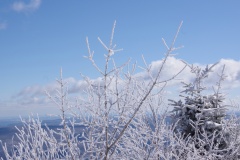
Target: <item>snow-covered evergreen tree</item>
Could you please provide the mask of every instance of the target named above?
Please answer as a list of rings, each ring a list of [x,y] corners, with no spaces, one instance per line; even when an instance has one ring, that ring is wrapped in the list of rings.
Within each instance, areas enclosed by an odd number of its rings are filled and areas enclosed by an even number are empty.
[[[186,94],[184,95],[179,95],[184,98],[183,102],[182,100],[177,101],[171,100],[172,104],[171,105],[175,107],[172,111],[172,119],[175,126],[174,132],[176,133],[176,136],[182,136],[186,143],[190,144],[194,144],[197,149],[204,149],[208,151],[213,149],[218,150],[218,154],[223,154],[225,153],[224,149],[228,148],[229,135],[230,134],[224,131],[224,124],[223,122],[226,117],[227,106],[223,104],[224,99],[224,95],[220,92],[221,84],[225,77],[224,72],[224,65],[222,72],[219,76],[219,81],[216,83],[217,87],[213,88],[215,93],[209,94],[203,91],[207,89],[204,85],[204,81],[208,76],[212,69],[217,63],[209,67],[207,65],[205,69],[201,69],[200,67],[196,67],[188,65],[190,68],[192,73],[195,74],[195,77],[191,83],[183,83],[184,90],[181,92]]]

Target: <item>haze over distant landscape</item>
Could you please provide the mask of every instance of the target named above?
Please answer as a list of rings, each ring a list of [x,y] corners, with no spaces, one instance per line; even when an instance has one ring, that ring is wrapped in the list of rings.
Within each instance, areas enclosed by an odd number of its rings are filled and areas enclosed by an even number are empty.
[[[84,89],[85,85],[81,78],[80,73],[88,76],[92,79],[97,81],[100,76],[90,62],[82,56],[87,56],[86,36],[88,37],[91,49],[95,51],[95,58],[99,66],[103,66],[105,50],[98,41],[97,36],[108,44],[113,23],[117,21],[115,32],[114,42],[118,49],[124,49],[115,55],[116,63],[120,65],[130,58],[140,66],[144,64],[142,60],[142,54],[152,66],[157,67],[164,55],[166,49],[162,42],[162,37],[170,44],[180,22],[183,21],[183,25],[176,42],[176,47],[185,46],[175,52],[176,57],[170,57],[163,73],[167,76],[183,66],[182,60],[190,64],[196,64],[203,66],[219,62],[215,69],[217,73],[221,71],[223,64],[227,65],[224,73],[228,76],[222,86],[228,97],[235,99],[239,98],[240,76],[240,22],[238,18],[240,14],[240,1],[236,0],[230,1],[159,1],[155,0],[148,3],[142,0],[134,1],[123,0],[119,1],[81,1],[75,0],[71,1],[47,0],[8,0],[0,2],[0,73],[1,77],[0,84],[0,118],[24,116],[39,113],[40,115],[55,114],[57,110],[49,100],[45,93],[45,89],[53,95],[56,88],[55,80],[59,75],[60,68],[64,69],[62,74],[69,84],[69,94],[75,96]],[[192,77],[187,70],[179,75],[179,81],[174,81],[171,86],[178,85],[182,79],[189,81]],[[179,86],[176,90],[171,90],[167,93],[171,96],[178,94]],[[217,74],[212,74],[209,83],[217,81]],[[142,69],[137,69],[138,74],[142,73]]]

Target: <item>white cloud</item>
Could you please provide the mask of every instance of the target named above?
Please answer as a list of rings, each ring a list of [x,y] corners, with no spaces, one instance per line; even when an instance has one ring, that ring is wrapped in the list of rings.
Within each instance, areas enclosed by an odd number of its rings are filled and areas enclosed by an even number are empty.
[[[48,91],[51,95],[55,96],[57,88],[58,89],[59,89],[59,85],[55,82],[56,83],[51,83],[44,85],[37,85],[29,86],[23,89],[17,94],[13,96],[13,101],[17,101],[19,105],[26,106],[37,105],[41,106],[50,102],[50,101],[45,92],[46,91]],[[165,80],[169,78],[178,72],[184,67],[184,63],[180,60],[173,57],[170,57],[167,62],[164,68],[161,76],[161,80]],[[72,97],[80,96],[83,91],[87,89],[88,85],[86,81],[84,80],[76,80],[75,78],[72,77],[64,79],[65,82],[67,82],[69,96]],[[140,73],[135,74],[135,78],[136,78],[140,81],[149,80],[149,76],[144,72],[140,72]],[[159,61],[155,61],[151,63],[151,69],[153,73],[156,73],[158,69],[162,62],[160,59]],[[191,79],[192,75],[189,74],[189,70],[185,69],[187,70],[183,72],[179,75],[181,79]],[[89,79],[89,81],[97,86],[102,84],[102,78],[98,78],[94,79]],[[170,85],[179,84],[181,83],[179,81],[175,81],[170,83]]]
[[[226,77],[224,81],[221,83],[223,84],[222,88],[225,89],[229,89],[227,90],[234,89],[240,87],[240,61],[238,61],[231,59],[221,59],[219,62],[219,64],[213,68],[213,70],[214,72],[210,75],[209,80],[217,82],[215,81],[217,81],[219,77],[216,73],[220,74],[222,70],[224,65],[225,65],[225,68],[224,73]]]
[[[14,11],[20,12],[33,11],[39,8],[41,4],[41,0],[29,0],[31,1],[27,4],[21,1],[13,3],[12,8]]]
[[[57,82],[53,82],[55,83],[51,83],[44,85],[35,85],[29,86],[23,89],[16,94],[17,95],[12,96],[13,101],[17,101],[19,103],[17,104],[26,105],[34,105],[38,104],[40,105],[45,104],[50,102],[50,100],[46,93],[47,92],[54,97],[56,93],[57,90],[60,90],[59,85]],[[87,83],[86,82],[81,80],[77,80],[71,77],[69,78],[64,79],[64,83],[67,82],[68,92],[68,94],[74,95],[72,94],[78,93],[83,90],[86,89],[87,85]],[[99,80],[97,79],[98,80],[93,80],[95,81]]]
[[[166,62],[164,66],[160,75],[160,81],[164,81],[169,79],[177,74],[185,67],[185,63],[181,60],[174,57],[169,57]],[[192,79],[194,75],[190,74],[189,75],[190,69],[186,67],[176,78],[174,81],[169,81],[169,85],[173,85],[180,82],[181,81],[188,81]],[[149,65],[153,74],[153,76],[156,75],[163,62],[162,60],[157,60],[159,61],[154,61]],[[149,76],[147,72],[141,72],[135,75],[145,80],[149,80]]]
[[[239,95],[240,81],[240,61],[233,60],[229,59],[221,59],[218,65],[216,65],[209,77],[206,81],[206,83],[210,88],[215,85],[218,80],[218,73],[222,73],[221,72],[223,65],[225,65],[225,75],[227,76],[226,80],[222,83],[222,89],[224,89],[224,93],[226,91],[231,91],[231,96],[229,93],[227,97],[235,97]],[[59,85],[56,83],[50,83],[45,85],[36,85],[27,87],[22,90],[16,95],[13,97],[13,101],[15,101],[23,106],[41,106],[49,104],[50,101],[45,93],[46,90],[52,95],[54,96],[56,92],[56,89],[59,89]],[[168,82],[169,86],[168,88],[170,93],[165,96],[177,96],[181,90],[180,82],[182,81],[187,82],[191,82],[195,76],[191,73],[189,68],[185,68],[185,69],[182,73],[178,75],[177,80]],[[179,59],[173,58],[175,57],[170,57],[167,61],[161,75],[161,80],[165,80],[169,78],[177,73],[184,67],[184,63]],[[87,82],[83,80],[77,80],[71,77],[64,80],[64,81],[68,82],[68,89],[70,97],[80,96],[83,90],[86,90],[88,86]],[[149,80],[149,75],[143,71],[134,75],[139,79],[137,80],[144,81]],[[151,69],[155,74],[162,63],[162,60],[151,62]],[[102,83],[102,78],[97,78],[95,79],[90,79],[90,81],[97,85]],[[205,65],[199,64],[195,64],[201,67],[205,67]],[[167,99],[170,97],[166,97]]]
[[[210,89],[211,92],[212,88],[212,87],[216,87],[216,82],[220,81],[219,80],[219,73],[220,75],[224,65],[225,65],[224,76],[225,74],[226,78],[222,83],[221,81],[221,87],[222,91],[232,97],[239,95],[240,83],[240,61],[238,61],[231,59],[221,59],[217,65],[213,68],[213,72],[210,73],[208,78],[204,81],[205,85]],[[170,78],[171,77],[181,70],[184,66],[184,63],[179,59],[174,58],[176,57],[170,57],[165,65],[160,78],[161,80],[165,80]],[[174,92],[178,92],[182,90],[182,87],[180,86],[180,82],[187,82],[187,83],[192,81],[194,77],[194,74],[192,74],[189,68],[190,67],[186,67],[183,72],[181,72],[174,81],[171,81],[167,84],[172,88],[174,88]],[[161,65],[162,64],[162,60],[158,60],[160,61],[155,61],[150,64],[152,72],[156,74],[158,69]],[[145,80],[148,80],[149,78],[148,74],[145,72],[141,72],[136,75]],[[203,69],[207,66],[204,64],[193,64],[194,66],[198,66]],[[210,67],[213,64],[209,64]],[[178,87],[175,86],[178,85]]]
[[[0,22],[0,30],[3,30],[7,28],[7,23],[4,22]]]

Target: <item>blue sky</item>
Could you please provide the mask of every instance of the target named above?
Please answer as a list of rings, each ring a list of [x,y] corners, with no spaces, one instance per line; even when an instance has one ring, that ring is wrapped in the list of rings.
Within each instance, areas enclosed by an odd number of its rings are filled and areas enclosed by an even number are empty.
[[[118,64],[124,63],[129,57],[141,64],[141,55],[143,54],[149,63],[160,60],[163,57],[165,49],[160,38],[164,37],[166,41],[170,43],[180,22],[183,21],[183,25],[177,40],[176,46],[184,45],[184,48],[177,51],[176,59],[182,59],[189,63],[197,63],[201,65],[214,63],[221,60],[222,63],[227,62],[232,78],[229,82],[235,84],[234,90],[235,95],[238,94],[240,74],[240,39],[240,9],[239,11],[240,1],[236,0],[228,1],[219,1],[215,0],[209,1],[192,1],[186,0],[176,1],[162,1],[154,0],[150,2],[142,0],[100,1],[74,0],[70,1],[56,0],[0,0],[0,72],[1,76],[0,83],[0,117],[13,116],[20,114],[29,114],[29,112],[41,112],[43,103],[29,100],[39,94],[38,89],[47,88],[52,85],[58,76],[61,66],[65,78],[75,81],[80,79],[80,73],[87,75],[91,78],[96,78],[99,76],[92,66],[90,62],[82,57],[87,54],[87,49],[85,39],[88,37],[92,49],[96,52],[95,58],[100,66],[102,66],[104,50],[98,42],[97,37],[101,37],[104,42],[108,42],[113,24],[116,19],[117,23],[114,40],[118,47],[124,50],[115,57]]]

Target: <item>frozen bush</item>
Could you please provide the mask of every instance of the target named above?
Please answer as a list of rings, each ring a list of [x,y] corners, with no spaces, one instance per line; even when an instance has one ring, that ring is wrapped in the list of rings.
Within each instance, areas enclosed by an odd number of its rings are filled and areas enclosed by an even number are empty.
[[[61,123],[58,129],[54,130],[43,126],[40,120],[30,117],[28,121],[22,119],[23,127],[18,129],[16,135],[18,142],[10,151],[6,144],[1,143],[7,160],[24,159],[69,159],[73,160],[84,159],[88,160],[93,159],[99,159],[126,160],[130,159],[157,160],[201,160],[209,159],[213,160],[218,159],[239,159],[239,144],[240,140],[239,135],[239,120],[237,116],[232,115],[225,119],[226,109],[222,102],[224,98],[220,92],[221,82],[224,78],[224,74],[222,73],[217,84],[214,94],[203,94],[204,88],[202,82],[214,66],[208,67],[204,70],[186,64],[185,67],[181,68],[170,78],[164,79],[163,70],[169,58],[176,49],[174,45],[182,23],[181,23],[173,40],[169,47],[163,38],[163,40],[166,50],[165,56],[156,70],[152,70],[151,66],[146,63],[144,59],[145,67],[141,67],[147,76],[144,80],[135,73],[136,68],[136,64],[131,65],[129,61],[118,67],[114,60],[114,55],[119,51],[113,43],[115,24],[114,24],[108,47],[99,37],[98,40],[106,50],[104,66],[99,66],[94,59],[94,54],[87,39],[88,54],[87,58],[97,70],[101,76],[98,80],[93,80],[86,76],[82,75],[83,79],[87,85],[75,103],[71,102],[68,95],[68,89],[67,82],[64,81],[61,70],[60,78],[57,82],[59,86],[55,96],[47,94],[57,106],[60,112],[59,116]],[[184,101],[171,101],[174,108],[172,112],[174,120],[172,124],[167,124],[168,116],[168,111],[164,109],[164,104],[162,100],[164,95],[164,89],[167,83],[173,80],[184,70],[187,65],[196,76],[192,83],[188,84],[185,83],[185,90]],[[75,129],[80,126],[82,129]]]

